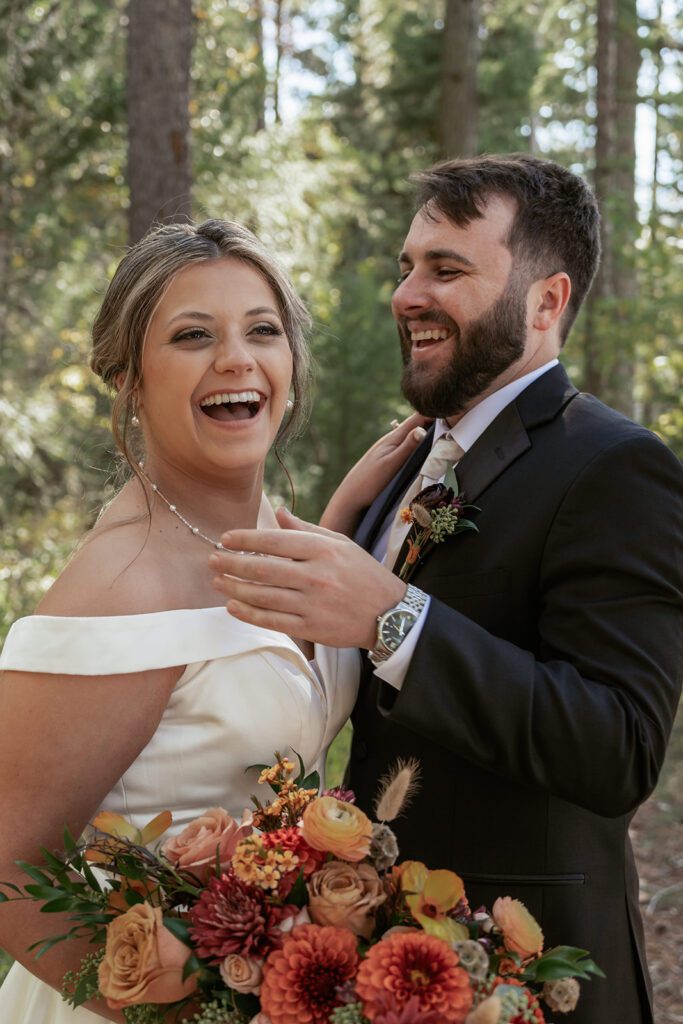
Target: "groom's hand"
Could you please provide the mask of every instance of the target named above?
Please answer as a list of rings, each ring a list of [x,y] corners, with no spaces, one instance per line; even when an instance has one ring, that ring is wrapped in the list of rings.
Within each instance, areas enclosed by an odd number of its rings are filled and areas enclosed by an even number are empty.
[[[227,600],[227,609],[236,618],[296,637],[333,646],[373,648],[376,643],[376,617],[396,604],[405,594],[407,585],[347,537],[308,523],[281,508],[277,514],[281,530],[234,530],[222,536],[221,541],[227,550],[214,553],[208,562],[214,574],[213,585]]]

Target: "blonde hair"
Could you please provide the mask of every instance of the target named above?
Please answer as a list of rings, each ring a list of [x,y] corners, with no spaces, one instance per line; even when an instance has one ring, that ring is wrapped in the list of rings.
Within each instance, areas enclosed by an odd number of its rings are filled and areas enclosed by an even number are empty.
[[[286,272],[258,238],[246,228],[236,223],[211,218],[198,225],[187,223],[154,227],[126,253],[117,268],[93,325],[91,369],[118,392],[113,402],[111,426],[117,447],[134,473],[138,475],[137,463],[140,453],[134,452],[131,443],[131,421],[135,411],[135,392],[142,379],[142,359],[144,343],[150,320],[172,277],[187,266],[228,257],[240,260],[254,268],[273,290],[293,357],[293,408],[281,427],[275,444],[276,451],[301,430],[306,421],[309,403],[310,357],[306,336],[311,322],[307,309],[297,294]]]

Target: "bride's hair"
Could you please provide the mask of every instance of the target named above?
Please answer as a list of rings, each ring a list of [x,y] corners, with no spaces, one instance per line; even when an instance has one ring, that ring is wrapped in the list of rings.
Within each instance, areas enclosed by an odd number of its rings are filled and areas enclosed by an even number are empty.
[[[295,435],[305,424],[309,402],[310,356],[306,336],[311,322],[308,312],[285,271],[263,243],[249,230],[234,222],[211,219],[197,225],[186,223],[154,227],[126,253],[117,268],[93,325],[91,367],[105,383],[117,389],[112,411],[112,432],[118,448],[135,474],[139,455],[131,441],[136,389],[141,382],[144,341],[154,311],[175,274],[190,265],[230,257],[246,262],[261,275],[274,292],[293,357],[293,409],[286,415],[276,440],[276,451]]]

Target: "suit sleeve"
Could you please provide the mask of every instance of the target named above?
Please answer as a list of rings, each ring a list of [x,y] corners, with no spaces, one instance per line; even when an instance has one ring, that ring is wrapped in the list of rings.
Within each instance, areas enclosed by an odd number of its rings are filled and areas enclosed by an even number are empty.
[[[655,438],[641,435],[621,442],[593,458],[564,495],[547,537],[539,571],[538,648],[533,653],[495,636],[443,602],[433,599],[401,691],[381,683],[379,698],[381,713],[484,768],[547,791],[605,817],[620,816],[637,807],[655,787],[679,700],[683,658],[683,472],[677,459]]]

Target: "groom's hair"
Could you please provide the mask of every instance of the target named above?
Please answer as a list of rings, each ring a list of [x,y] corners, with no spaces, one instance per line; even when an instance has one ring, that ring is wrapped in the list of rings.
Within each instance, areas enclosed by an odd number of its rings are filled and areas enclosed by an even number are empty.
[[[515,269],[527,284],[561,271],[566,272],[571,280],[571,296],[561,324],[561,342],[565,340],[594,278],[600,259],[600,217],[595,195],[583,179],[554,162],[520,153],[443,161],[411,177],[416,186],[416,206],[427,217],[441,214],[459,227],[465,227],[474,219],[483,217],[488,203],[495,197],[512,199],[516,205],[516,212],[505,243],[515,259]]]

